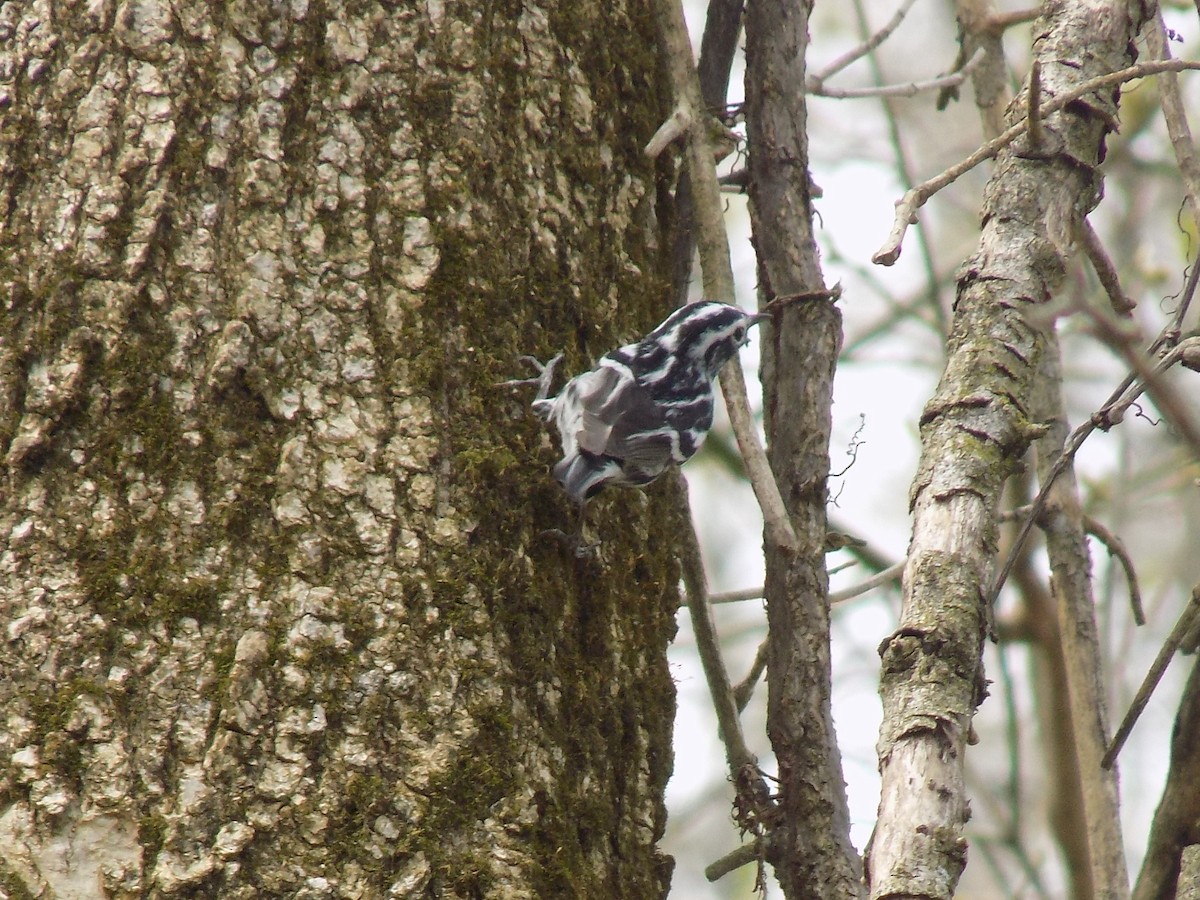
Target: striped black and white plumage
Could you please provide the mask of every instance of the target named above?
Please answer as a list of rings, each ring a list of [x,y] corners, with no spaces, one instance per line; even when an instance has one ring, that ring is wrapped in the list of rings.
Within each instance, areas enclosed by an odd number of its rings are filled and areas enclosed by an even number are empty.
[[[535,399],[533,409],[558,428],[564,457],[554,468],[554,475],[575,502],[582,504],[608,484],[643,487],[661,475],[670,465],[685,462],[701,446],[712,424],[714,401],[712,382],[723,365],[748,341],[748,328],[764,317],[746,314],[736,307],[716,301],[703,301],[681,307],[641,340],[606,354],[595,368],[570,380],[556,397]]]

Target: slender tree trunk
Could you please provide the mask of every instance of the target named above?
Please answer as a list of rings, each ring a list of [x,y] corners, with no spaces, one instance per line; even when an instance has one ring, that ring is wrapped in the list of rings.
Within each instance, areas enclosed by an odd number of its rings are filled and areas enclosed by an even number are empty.
[[[658,853],[675,694],[664,658],[678,601],[672,510],[629,493],[595,505],[601,556],[582,560],[539,533],[572,525],[574,513],[547,472],[554,457],[524,397],[494,384],[518,374],[517,354],[565,351],[574,368],[657,320],[666,309],[653,244],[654,171],[639,149],[665,115],[650,11],[638,2],[499,7],[431,2],[406,7],[139,0],[120,4],[7,4],[0,12],[0,144],[0,532],[0,622],[0,884],[10,896],[653,897],[665,894],[671,864]]]
[[[1061,285],[1078,225],[1099,200],[1105,140],[1114,123],[1119,93],[1103,90],[1045,119],[1038,142],[1028,137],[1000,154],[985,196],[979,249],[960,270],[946,369],[921,418],[922,456],[912,488],[913,532],[905,575],[900,626],[883,647],[882,691],[884,714],[879,744],[882,796],[868,861],[872,897],[950,898],[967,860],[963,828],[970,811],[962,773],[972,715],[986,693],[981,659],[996,542],[996,516],[1003,483],[1044,427],[1030,418],[1033,385],[1046,340],[1044,307]],[[1046,102],[1082,80],[1126,67],[1146,11],[1139,5],[1101,0],[1056,0],[1045,5],[1034,29],[1034,51],[1041,68],[1041,95]],[[1114,865],[1095,877],[1095,889],[1105,896],[1127,896],[1123,865]],[[1013,119],[1027,113],[1029,85],[1008,112]]]
[[[1056,478],[1039,521],[1045,538],[1051,573],[1050,586],[1058,626],[1053,633],[1058,640],[1057,655],[1062,665],[1070,725],[1070,748],[1075,753],[1077,782],[1063,786],[1072,790],[1078,785],[1080,803],[1086,827],[1088,881],[1106,897],[1128,896],[1128,879],[1121,828],[1116,766],[1107,769],[1100,765],[1111,737],[1108,720],[1104,667],[1091,582],[1091,565],[1083,522],[1083,512],[1073,468],[1069,467]],[[1045,483],[1070,434],[1062,394],[1062,361],[1057,335],[1051,329],[1046,335],[1037,381],[1031,394],[1035,415],[1050,427],[1035,443],[1039,480]]]
[[[1155,812],[1147,843],[1145,860],[1133,892],[1134,900],[1151,900],[1175,896],[1180,900],[1200,896],[1200,878],[1194,858],[1200,848],[1200,798],[1195,788],[1200,774],[1200,659],[1196,659],[1185,686],[1171,737],[1171,763],[1163,796]],[[1188,855],[1194,857],[1189,866]],[[1194,594],[1192,602],[1199,602]]]
[[[753,2],[747,8],[747,104],[751,211],[754,240],[759,256],[759,282],[764,301],[779,300],[780,307],[763,352],[765,418],[771,463],[800,544],[794,556],[769,545],[766,559],[768,730],[779,768],[781,819],[772,836],[770,857],[786,898],[854,897],[861,892],[861,863],[849,839],[849,814],[831,710],[830,623],[825,555],[827,486],[833,376],[841,340],[841,313],[826,296],[813,233],[804,83],[808,4]]]

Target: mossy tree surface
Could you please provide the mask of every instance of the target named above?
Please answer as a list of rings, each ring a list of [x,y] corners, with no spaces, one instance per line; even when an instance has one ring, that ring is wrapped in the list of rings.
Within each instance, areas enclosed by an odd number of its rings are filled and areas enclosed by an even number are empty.
[[[574,514],[547,472],[554,455],[523,396],[493,385],[518,373],[517,354],[565,352],[574,370],[666,312],[654,246],[655,172],[639,150],[669,109],[656,70],[652,20],[644,3],[499,4],[213,4],[192,0],[57,4],[37,1],[0,6],[0,13],[0,448],[0,617],[7,628],[0,646],[0,882],[14,897],[259,896],[655,897],[665,893],[670,863],[658,853],[674,696],[664,656],[677,602],[673,509],[661,488],[596,503],[602,555],[581,561],[540,532],[572,525]]]

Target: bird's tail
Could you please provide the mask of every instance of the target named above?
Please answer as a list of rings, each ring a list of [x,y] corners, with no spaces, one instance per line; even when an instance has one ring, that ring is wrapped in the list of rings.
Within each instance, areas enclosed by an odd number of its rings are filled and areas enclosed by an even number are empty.
[[[604,482],[619,474],[620,470],[616,460],[584,452],[580,452],[563,459],[555,466],[553,474],[574,502],[581,505],[601,490]]]

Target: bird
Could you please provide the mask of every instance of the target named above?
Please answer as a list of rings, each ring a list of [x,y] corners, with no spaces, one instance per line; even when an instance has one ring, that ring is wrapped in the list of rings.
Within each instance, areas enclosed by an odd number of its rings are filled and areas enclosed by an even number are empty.
[[[672,466],[687,461],[701,447],[713,422],[714,401],[713,382],[723,366],[748,342],[748,329],[770,316],[766,314],[748,314],[732,304],[704,299],[679,308],[642,339],[609,352],[590,370],[570,379],[555,397],[548,396],[555,366],[563,359],[561,353],[544,365],[531,357],[522,357],[540,368],[539,377],[505,384],[536,383],[540,387],[532,406],[536,413],[555,426],[561,439],[562,458],[553,468],[553,475],[580,508],[606,486],[646,487]]]

